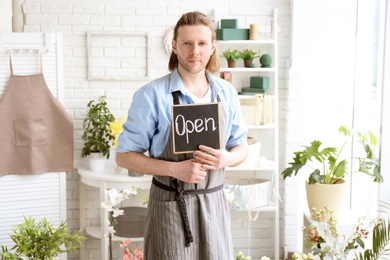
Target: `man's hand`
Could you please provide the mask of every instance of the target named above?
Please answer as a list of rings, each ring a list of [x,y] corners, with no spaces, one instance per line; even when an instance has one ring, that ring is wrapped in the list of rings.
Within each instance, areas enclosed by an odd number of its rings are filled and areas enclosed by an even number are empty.
[[[174,177],[184,182],[191,183],[199,183],[203,181],[207,175],[207,169],[204,164],[199,163],[192,159],[190,160],[186,160],[181,162],[175,163],[174,169],[174,173],[172,177]]]
[[[230,166],[235,166],[242,162],[246,158],[248,151],[247,147],[240,145],[238,145],[230,150],[230,151],[214,149],[208,146],[200,145],[198,150],[194,152],[194,160],[199,163],[202,164],[204,169],[211,170],[215,170]]]

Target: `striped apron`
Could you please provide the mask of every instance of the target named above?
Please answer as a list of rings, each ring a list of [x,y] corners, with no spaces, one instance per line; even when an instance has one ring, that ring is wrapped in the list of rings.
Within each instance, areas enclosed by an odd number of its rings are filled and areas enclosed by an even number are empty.
[[[219,170],[209,170],[205,180],[197,184],[185,183],[170,177],[162,176],[154,176],[150,192],[146,220],[146,226],[144,246],[144,260],[234,260],[231,230],[230,211],[222,188],[225,178],[224,168]],[[194,158],[192,154],[174,154],[172,135],[170,134],[167,144],[159,159],[176,162]],[[225,129],[226,115],[224,107],[220,105],[220,123],[221,129]],[[221,131],[222,144],[226,144],[227,140],[226,132]],[[174,98],[174,103],[178,105],[178,98]]]

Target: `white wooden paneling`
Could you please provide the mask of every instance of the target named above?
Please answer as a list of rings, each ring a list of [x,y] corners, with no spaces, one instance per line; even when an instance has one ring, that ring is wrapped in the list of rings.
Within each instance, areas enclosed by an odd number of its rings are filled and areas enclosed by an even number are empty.
[[[55,226],[59,226],[60,222],[66,220],[66,173],[62,172],[56,172],[54,173],[49,173],[30,175],[8,175],[0,177],[0,245],[10,247],[13,243],[9,236],[13,233],[12,229],[14,226],[23,222],[23,214],[27,217],[32,216],[37,222],[43,218],[45,218]],[[40,73],[41,55],[42,57],[42,65],[44,78],[52,94],[62,103],[64,98],[63,75],[63,64],[62,35],[57,33],[2,33],[0,36],[0,99],[2,98],[8,85],[10,70],[9,56],[11,54],[14,73],[16,75],[30,75]],[[66,259],[66,254],[62,254],[62,259]]]
[[[9,58],[11,55],[14,72],[17,75],[28,75],[40,73],[40,56],[42,56],[42,64],[45,80],[50,90],[54,96],[58,98],[61,103],[64,103],[63,84],[63,57],[62,34],[52,33],[4,33],[0,35],[0,98],[1,98],[8,84],[10,68]]]
[[[49,220],[54,226],[58,226],[60,222],[66,218],[66,200],[65,196],[66,188],[66,178],[65,173],[44,173],[46,174],[28,175],[9,175],[0,177],[0,244],[9,247],[13,244],[9,236],[12,232],[12,227],[23,222],[23,214],[27,217],[31,216],[38,221],[43,218]]]

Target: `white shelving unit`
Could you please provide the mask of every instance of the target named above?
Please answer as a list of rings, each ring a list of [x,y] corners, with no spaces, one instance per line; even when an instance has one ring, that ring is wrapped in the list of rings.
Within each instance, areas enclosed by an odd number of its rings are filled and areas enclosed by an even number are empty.
[[[249,76],[267,76],[270,80],[270,85],[267,93],[274,95],[273,108],[273,124],[265,125],[256,125],[249,121],[247,122],[249,131],[247,135],[254,135],[259,138],[266,136],[266,143],[261,142],[261,149],[264,153],[269,163],[265,165],[253,163],[255,164],[249,167],[247,166],[243,167],[227,168],[227,176],[247,176],[251,175],[257,178],[266,178],[273,179],[274,189],[272,202],[269,205],[255,209],[252,211],[270,212],[274,212],[274,259],[279,259],[279,199],[275,194],[279,194],[279,135],[278,92],[278,29],[277,10],[273,10],[272,39],[246,40],[239,40],[217,41],[218,48],[220,53],[229,48],[234,49],[239,49],[250,48],[256,51],[254,48],[259,48],[260,52],[260,56],[265,53],[271,54],[272,60],[272,68],[263,68],[259,67],[251,68],[239,67],[233,68],[221,67],[219,72],[231,72],[233,79],[233,84],[239,92],[241,87],[248,87],[244,84],[249,81]],[[239,97],[242,104],[254,103],[254,95],[240,95]],[[224,64],[224,58],[221,54],[221,64]],[[261,51],[263,49],[267,51]]]

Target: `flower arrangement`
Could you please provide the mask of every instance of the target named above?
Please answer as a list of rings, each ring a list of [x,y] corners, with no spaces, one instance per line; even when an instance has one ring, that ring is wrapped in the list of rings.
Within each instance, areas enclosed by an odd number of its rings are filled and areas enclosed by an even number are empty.
[[[124,211],[117,206],[125,200],[129,198],[130,195],[136,195],[139,189],[133,186],[130,186],[125,188],[119,189],[113,188],[109,190],[106,190],[107,200],[101,203],[101,206],[111,213],[112,217],[115,218],[120,215],[124,215]],[[124,255],[123,260],[142,260],[143,254],[141,248],[136,248],[133,252],[130,248],[131,241],[128,239],[121,242],[120,245],[121,248],[124,249]],[[109,238],[110,252],[110,259],[112,259],[112,237],[115,232],[114,226],[117,220],[113,219],[111,223],[109,221],[106,230],[105,236]]]
[[[304,233],[305,247],[310,249],[310,253],[306,254],[300,254],[295,252],[290,259],[297,260],[330,259],[348,259],[349,254],[353,252],[363,251],[365,247],[364,241],[371,235],[374,242],[383,241],[384,246],[389,243],[389,237],[382,238],[378,233],[384,234],[389,232],[383,226],[384,220],[381,218],[376,218],[371,221],[367,222],[365,217],[359,218],[356,224],[348,236],[341,234],[337,231],[337,221],[333,214],[333,211],[326,207],[324,209],[320,210],[313,208],[311,214],[312,219],[316,222],[306,227],[304,226],[302,229]],[[366,259],[378,259],[376,258],[363,258]],[[368,249],[364,251],[371,251]]]

